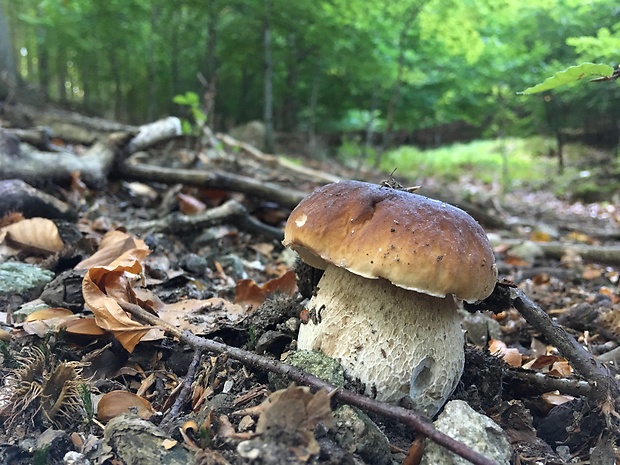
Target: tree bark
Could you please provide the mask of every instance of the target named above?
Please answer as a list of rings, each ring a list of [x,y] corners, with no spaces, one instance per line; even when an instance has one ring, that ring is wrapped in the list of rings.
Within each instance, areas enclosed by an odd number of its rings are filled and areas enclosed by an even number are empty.
[[[4,0],[0,0],[0,98],[4,99],[9,96],[12,90],[17,84],[17,74],[15,62],[13,55],[12,43],[8,28],[8,22],[5,15],[4,4]]]
[[[274,67],[272,53],[272,39],[271,16],[271,0],[264,0],[264,22],[263,26],[264,46],[264,116],[263,114],[265,130],[264,150],[269,153],[274,153],[274,138],[273,115],[273,79]]]

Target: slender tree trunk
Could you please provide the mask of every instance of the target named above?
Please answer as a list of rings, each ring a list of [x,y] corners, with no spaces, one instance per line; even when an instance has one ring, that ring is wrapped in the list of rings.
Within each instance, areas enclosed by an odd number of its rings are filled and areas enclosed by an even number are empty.
[[[151,32],[150,34],[148,46],[148,59],[149,63],[148,72],[148,94],[147,117],[147,121],[154,121],[157,110],[157,64],[155,56],[155,37],[157,36],[158,20],[159,13],[157,4],[153,3],[151,6],[150,25]]]
[[[378,153],[374,164],[376,168],[380,166],[383,152],[388,148],[391,143],[395,117],[396,108],[400,100],[401,90],[405,66],[406,38],[411,26],[428,0],[424,0],[407,11],[405,20],[399,34],[398,41],[397,76],[392,89],[392,94],[388,103],[386,114],[386,126],[382,146],[382,150]]]
[[[0,98],[5,98],[11,95],[17,84],[17,72],[13,52],[11,37],[8,28],[8,22],[5,15],[4,0],[0,0]]]
[[[271,9],[271,0],[264,0],[264,5],[265,13],[263,29],[264,41],[264,116],[265,133],[264,150],[268,153],[274,153],[274,147],[273,107],[273,79],[274,67],[272,55],[272,49]]]
[[[367,160],[370,150],[374,133],[374,123],[376,119],[376,112],[378,103],[379,85],[377,81],[373,86],[369,111],[369,119],[367,122],[365,130],[365,139],[363,147],[358,157],[355,170],[355,176],[357,177],[362,166],[364,160]],[[379,153],[376,154],[377,158],[379,157]]]
[[[317,156],[318,149],[316,128],[319,87],[319,79],[318,64],[315,64],[316,68],[312,78],[310,99],[309,104],[308,137],[309,141],[308,145],[310,154],[313,158]]]
[[[250,91],[256,75],[249,72],[248,64],[243,64],[241,70],[240,88],[238,105],[237,117],[236,123],[247,121],[249,116],[248,111],[250,107]]]
[[[218,38],[217,34],[218,14],[217,4],[216,0],[209,0],[208,9],[207,37],[205,62],[206,66],[206,79],[203,99],[204,109],[208,122],[211,127],[216,127],[215,114],[216,110],[217,84],[218,67],[219,67],[217,52],[217,42]]]
[[[65,49],[60,45],[56,50],[57,54],[55,58],[56,58],[56,69],[57,83],[58,101],[64,104],[67,103],[68,97],[68,92],[66,84],[68,81],[67,65]]]

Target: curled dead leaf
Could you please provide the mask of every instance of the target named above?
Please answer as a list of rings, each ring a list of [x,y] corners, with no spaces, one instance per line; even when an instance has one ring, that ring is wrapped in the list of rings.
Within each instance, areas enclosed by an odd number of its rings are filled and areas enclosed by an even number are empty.
[[[71,310],[64,308],[49,308],[45,309],[39,310],[28,315],[25,319],[26,322],[30,322],[34,321],[45,320],[55,318],[62,318],[71,317],[75,314]]]
[[[68,334],[84,336],[100,336],[106,333],[106,331],[97,325],[95,318],[89,317],[80,318],[67,321],[61,324],[61,328],[63,326]]]
[[[59,234],[56,224],[52,221],[46,218],[32,218],[25,219],[2,228],[6,233],[6,237],[12,244],[17,246],[22,249],[36,253],[55,253],[64,249],[64,244]]]
[[[264,302],[265,298],[271,294],[278,292],[293,296],[297,291],[295,271],[289,270],[281,276],[268,281],[262,285],[258,285],[252,279],[245,279],[238,281],[235,292],[235,296],[234,303],[241,305],[247,308],[251,306],[255,308],[259,306]]]
[[[522,356],[517,349],[513,348],[508,348],[504,342],[496,339],[491,339],[489,342],[489,350],[493,355],[497,355],[501,356],[508,365],[515,367],[521,367],[522,361]]]
[[[118,390],[109,392],[103,395],[99,401],[97,411],[97,417],[101,422],[106,422],[124,413],[134,412],[143,419],[149,419],[157,413],[148,400],[142,397],[127,391]]]

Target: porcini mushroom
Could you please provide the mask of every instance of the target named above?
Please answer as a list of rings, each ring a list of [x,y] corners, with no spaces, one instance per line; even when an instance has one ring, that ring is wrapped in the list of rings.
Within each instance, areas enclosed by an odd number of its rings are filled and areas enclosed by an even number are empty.
[[[325,271],[308,306],[311,317],[299,330],[298,348],[320,352],[340,361],[347,374],[365,383],[367,394],[373,394],[380,400],[396,403],[408,396],[415,410],[433,417],[456,387],[462,373],[464,360],[464,341],[455,299],[471,302],[485,299],[492,291],[498,276],[493,253],[483,229],[473,218],[460,209],[442,202],[394,188],[355,181],[342,181],[321,187],[308,196],[293,210],[286,224],[284,245],[297,251],[303,261]]]

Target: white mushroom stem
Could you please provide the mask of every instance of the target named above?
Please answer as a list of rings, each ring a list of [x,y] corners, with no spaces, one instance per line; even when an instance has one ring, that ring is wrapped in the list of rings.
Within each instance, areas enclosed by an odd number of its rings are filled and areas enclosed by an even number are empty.
[[[367,279],[330,264],[319,283],[317,293],[309,302],[310,320],[301,326],[298,341],[298,348],[320,352],[339,361],[348,375],[366,384],[366,393],[386,402],[397,402],[408,395],[416,411],[433,417],[454,390],[462,374],[464,361],[464,339],[455,302],[452,296],[440,298],[400,288],[383,279]]]

